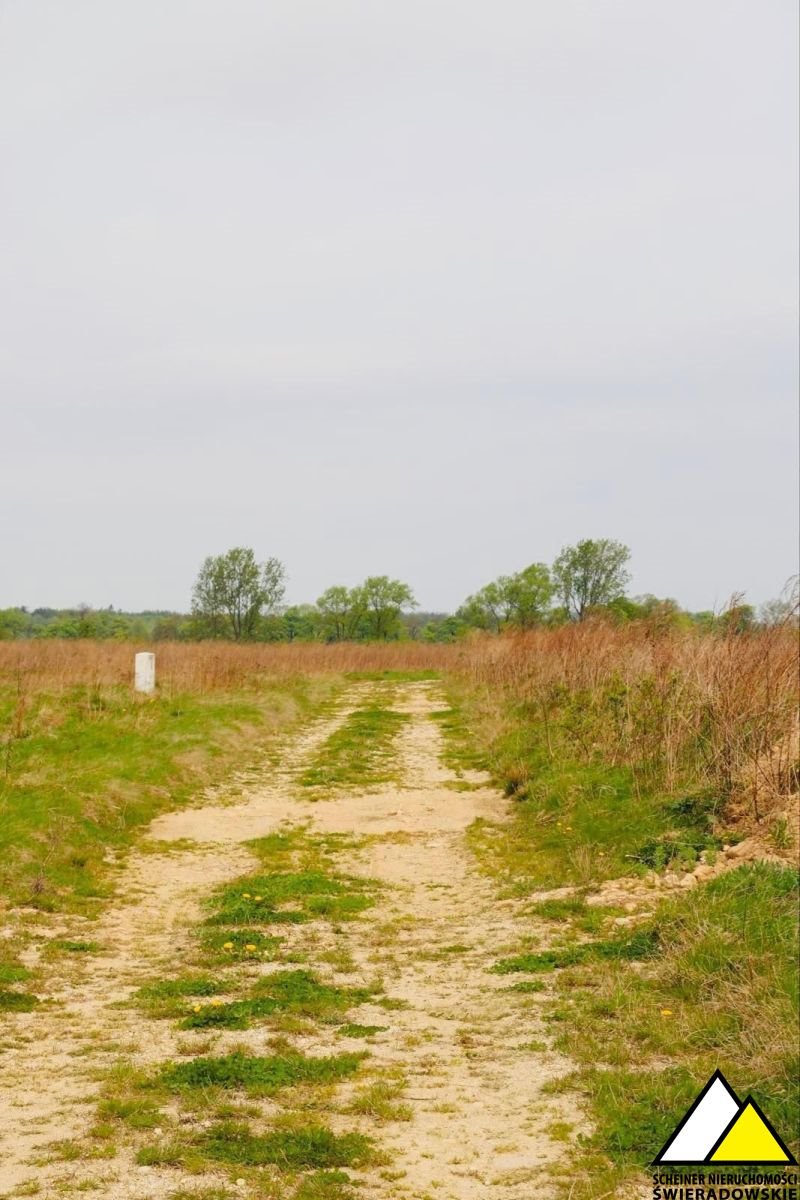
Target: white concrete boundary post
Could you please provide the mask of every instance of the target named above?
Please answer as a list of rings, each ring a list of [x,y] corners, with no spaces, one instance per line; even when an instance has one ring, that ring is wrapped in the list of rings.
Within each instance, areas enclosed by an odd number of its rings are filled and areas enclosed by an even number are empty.
[[[150,652],[140,652],[135,655],[135,672],[134,685],[135,691],[151,694],[155,691],[155,654]]]

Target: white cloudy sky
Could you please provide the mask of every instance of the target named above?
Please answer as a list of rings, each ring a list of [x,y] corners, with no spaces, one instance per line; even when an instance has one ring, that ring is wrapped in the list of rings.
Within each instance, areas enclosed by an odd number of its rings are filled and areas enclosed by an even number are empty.
[[[337,0],[0,0],[0,604],[184,607],[201,558],[240,543],[286,560],[292,600],[313,599],[328,585],[386,572],[410,581],[424,607],[449,608],[494,575],[554,556],[562,545],[584,536],[618,537],[633,548],[634,590],[673,595],[694,609],[720,604],[736,588],[757,602],[776,594],[797,563],[797,8],[794,0]]]

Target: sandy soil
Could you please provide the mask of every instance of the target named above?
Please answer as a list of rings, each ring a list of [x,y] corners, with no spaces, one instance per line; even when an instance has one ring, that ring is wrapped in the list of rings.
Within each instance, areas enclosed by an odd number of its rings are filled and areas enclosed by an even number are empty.
[[[145,1021],[135,1010],[119,1006],[141,982],[176,970],[209,889],[250,869],[255,861],[244,843],[288,823],[307,825],[311,831],[368,835],[360,847],[339,857],[342,869],[383,881],[377,904],[356,921],[316,937],[321,951],[334,941],[356,964],[341,981],[381,976],[387,994],[406,1003],[392,1012],[364,1005],[353,1019],[390,1027],[369,1042],[371,1062],[406,1073],[411,1120],[361,1124],[391,1156],[391,1167],[356,1173],[369,1200],[419,1200],[430,1195],[446,1200],[524,1200],[552,1195],[551,1167],[568,1170],[569,1146],[583,1123],[571,1099],[542,1093],[544,1085],[568,1071],[570,1064],[547,1048],[548,1036],[537,1015],[536,998],[508,992],[508,979],[488,972],[497,958],[537,931],[513,901],[499,900],[493,884],[477,872],[466,847],[465,830],[477,816],[500,822],[507,817],[508,801],[487,786],[455,791],[453,774],[441,763],[440,731],[428,714],[444,704],[435,683],[398,684],[393,706],[413,717],[398,738],[399,783],[354,795],[346,791],[310,804],[293,782],[318,747],[364,699],[364,686],[353,686],[336,715],[313,722],[285,745],[279,769],[249,770],[195,807],[160,817],[147,830],[142,851],[131,854],[122,869],[117,902],[89,931],[72,921],[66,936],[91,936],[106,952],[75,965],[37,1012],[7,1018],[0,1062],[0,1195],[38,1184],[40,1197],[56,1197],[92,1185],[108,1200],[163,1200],[181,1186],[193,1190],[213,1181],[186,1177],[180,1171],[137,1166],[128,1147],[109,1160],[52,1161],[52,1143],[86,1134],[103,1071],[122,1058],[146,1065],[174,1056],[178,1035],[169,1021]],[[312,1051],[350,1048],[349,1042],[324,1031],[304,1043]],[[353,1117],[331,1116],[333,1127],[354,1128]],[[247,1035],[248,1045],[264,1047],[263,1031]]]

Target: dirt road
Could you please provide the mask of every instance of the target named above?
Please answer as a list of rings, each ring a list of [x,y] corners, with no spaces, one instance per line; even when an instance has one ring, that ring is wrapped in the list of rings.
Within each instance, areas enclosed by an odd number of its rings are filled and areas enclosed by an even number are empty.
[[[395,684],[390,706],[410,716],[395,739],[396,782],[368,789],[334,788],[311,804],[296,780],[321,746],[376,689],[353,684],[334,714],[314,721],[283,745],[280,767],[251,768],[200,805],[158,818],[124,865],[114,906],[88,930],[66,921],[66,935],[90,937],[103,951],[76,963],[37,1012],[7,1018],[0,1068],[0,1195],[58,1196],[91,1189],[110,1200],[164,1200],[221,1186],[220,1195],[269,1196],[221,1174],[198,1178],[179,1168],[136,1165],[134,1144],[117,1145],[113,1157],[97,1157],[87,1140],[103,1075],[121,1060],[141,1068],[187,1053],[171,1022],[146,1020],[139,1010],[123,1004],[142,983],[175,971],[192,946],[192,933],[211,888],[255,868],[247,840],[300,824],[312,834],[352,834],[352,845],[338,853],[337,869],[381,881],[376,903],[356,920],[305,937],[311,967],[337,983],[380,977],[387,995],[400,1002],[391,1010],[363,1005],[356,1020],[384,1027],[368,1043],[371,1064],[404,1074],[404,1120],[360,1121],[386,1154],[381,1165],[352,1172],[367,1200],[490,1200],[525,1200],[552,1195],[552,1167],[564,1164],[581,1119],[570,1099],[542,1092],[544,1085],[566,1072],[570,1065],[548,1048],[548,1034],[538,1016],[539,997],[510,992],[507,978],[490,973],[492,963],[538,931],[516,901],[499,899],[495,885],[475,869],[464,834],[476,816],[502,822],[510,803],[475,776],[457,778],[442,762],[441,729],[429,715],[445,703],[436,683]],[[295,1040],[308,1054],[340,1051],[349,1044],[327,1026]],[[241,1044],[263,1051],[269,1031],[218,1035],[214,1052]],[[346,1127],[340,1108],[331,1100],[330,1124]]]

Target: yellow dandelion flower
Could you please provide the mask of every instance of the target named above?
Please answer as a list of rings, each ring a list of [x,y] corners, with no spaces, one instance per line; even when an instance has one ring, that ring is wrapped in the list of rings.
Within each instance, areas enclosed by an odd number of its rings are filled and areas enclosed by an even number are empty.
[[[254,901],[260,901],[262,900],[262,896],[261,895],[257,895],[254,897]]]
[[[242,895],[244,899],[250,899],[251,897],[250,893],[243,893]]]
[[[247,944],[245,947],[246,951],[251,952],[255,951],[257,947],[256,946],[255,944]]]
[[[666,1008],[661,1010],[660,1011],[660,1016],[665,1017],[673,1015],[673,1010]]]
[[[214,998],[211,1002],[212,1006],[218,1007],[222,1005],[223,1001],[222,1000],[218,998]]]
[[[233,949],[234,945],[234,943],[230,941],[227,942],[223,944],[223,948],[227,950]]]
[[[201,1007],[198,1003],[193,1006],[193,1011],[198,1014],[201,1010]]]

